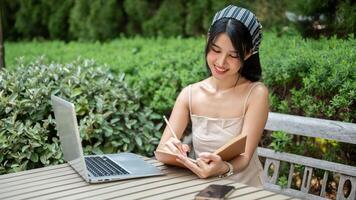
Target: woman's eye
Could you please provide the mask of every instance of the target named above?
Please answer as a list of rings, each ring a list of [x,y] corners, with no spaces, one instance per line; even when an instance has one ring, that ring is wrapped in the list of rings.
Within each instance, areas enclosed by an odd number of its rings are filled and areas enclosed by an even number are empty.
[[[240,57],[236,54],[232,54],[231,56],[230,54],[230,57],[234,58],[238,58]]]
[[[220,53],[220,51],[216,49],[212,48],[211,49],[212,51],[216,53]]]

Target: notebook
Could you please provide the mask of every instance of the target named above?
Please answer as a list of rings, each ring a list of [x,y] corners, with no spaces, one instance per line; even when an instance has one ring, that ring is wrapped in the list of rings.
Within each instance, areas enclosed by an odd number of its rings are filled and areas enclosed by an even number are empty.
[[[247,135],[242,135],[242,134],[230,140],[214,152],[214,153],[218,155],[225,161],[229,161],[235,157],[245,152],[246,139]],[[155,153],[155,157],[159,160],[160,160],[167,164],[182,167],[186,167],[180,163],[176,161],[177,157],[176,155],[163,149],[158,149],[153,153]]]
[[[51,95],[51,98],[53,106],[57,130],[60,139],[62,152],[63,152],[64,158],[77,173],[81,175],[83,179],[89,183],[98,183],[143,177],[165,175],[159,169],[145,161],[137,155],[132,153],[124,153],[100,155],[94,155],[84,156],[81,143],[75,110],[74,104],[71,103],[59,97]]]

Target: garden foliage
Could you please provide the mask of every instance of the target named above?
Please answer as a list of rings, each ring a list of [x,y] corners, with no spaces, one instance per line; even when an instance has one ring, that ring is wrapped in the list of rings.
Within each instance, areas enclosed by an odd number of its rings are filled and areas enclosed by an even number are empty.
[[[64,0],[60,1],[52,0],[1,0],[0,2],[3,13],[4,34],[5,40],[18,40],[39,38],[63,40],[106,41],[117,37],[123,34],[129,35],[156,36],[196,36],[205,35],[207,31],[215,12],[230,4],[240,6],[252,10],[261,22],[265,30],[272,28],[282,30],[287,26],[291,26],[286,17],[286,11],[292,12],[298,18],[306,20],[296,21],[297,26],[302,33],[317,31],[326,31],[328,35],[336,33],[346,37],[348,33],[354,33],[356,27],[354,14],[356,5],[349,0],[335,1],[309,0],[295,1],[291,2],[286,0],[210,0],[191,0],[187,1],[167,0],[126,0],[122,1],[116,0]],[[321,30],[315,27],[317,23],[325,27]]]
[[[90,60],[80,60],[65,64],[44,64],[40,59],[30,64],[19,66],[13,71],[0,71],[0,173],[10,172],[34,168],[63,162],[58,137],[56,133],[54,117],[50,100],[52,94],[65,98],[75,104],[81,137],[85,153],[112,153],[124,151],[131,151],[144,155],[151,156],[160,138],[160,130],[162,123],[153,123],[158,117],[151,109],[142,105],[140,93],[133,90],[127,85],[122,76],[117,76],[102,68]]]
[[[271,111],[351,122],[355,122],[355,105],[356,75],[355,68],[356,64],[355,39],[343,40],[335,38],[316,40],[310,39],[306,40],[298,35],[285,35],[279,38],[275,33],[265,32],[260,52],[260,56],[263,70],[263,82],[270,88],[270,95]],[[79,55],[84,58],[91,58],[102,64],[107,64],[110,69],[116,73],[125,73],[127,82],[141,92],[143,103],[159,113],[169,113],[175,98],[181,89],[191,83],[204,79],[207,75],[204,60],[204,53],[205,37],[193,39],[169,38],[143,39],[144,38],[123,38],[107,43],[76,43],[72,42],[68,44],[62,42],[22,43],[9,43],[6,56],[9,64],[15,66],[15,59],[27,63],[37,56],[42,55],[45,49],[47,62],[51,60],[62,63],[69,62]]]
[[[25,64],[15,64],[6,71],[1,72],[0,79],[0,147],[2,172],[37,167],[61,162],[61,157],[55,132],[49,97],[53,93],[63,96],[77,105],[77,113],[86,152],[104,152],[131,151],[145,155],[151,155],[161,133],[161,121],[157,115],[170,115],[175,99],[183,87],[207,77],[204,59],[204,50],[205,38],[190,39],[170,38],[143,39],[139,38],[123,38],[107,43],[79,43],[73,42],[66,44],[62,42],[20,43],[7,43],[8,49],[7,58],[10,62],[16,60],[13,56],[28,55],[17,59]],[[355,122],[355,102],[356,80],[354,39],[342,40],[335,38],[316,40],[306,40],[297,35],[285,35],[279,38],[273,33],[265,32],[260,54],[263,70],[263,81],[270,90],[271,111],[350,122]],[[283,133],[276,133],[272,139],[272,149],[319,157],[325,160],[350,160],[351,156],[356,154],[351,146],[347,146],[331,141],[297,138],[286,138]],[[96,60],[101,65],[111,69],[112,73],[91,62],[70,62],[78,55]],[[42,54],[46,52],[47,59],[30,64],[33,58]],[[336,158],[336,150],[346,152],[344,157]],[[119,78],[121,73],[125,73],[125,82]],[[66,65],[60,64],[49,64],[53,61],[57,63],[70,63]],[[296,139],[299,145],[292,145]]]

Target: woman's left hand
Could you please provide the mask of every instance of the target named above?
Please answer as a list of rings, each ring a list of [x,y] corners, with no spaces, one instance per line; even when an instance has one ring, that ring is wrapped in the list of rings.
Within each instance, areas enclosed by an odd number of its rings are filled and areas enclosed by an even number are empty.
[[[219,155],[218,155],[211,153],[204,152],[200,154],[199,153],[199,158],[197,159],[197,163],[192,162],[188,157],[180,155],[177,160],[179,162],[184,165],[198,176],[198,177],[203,178],[207,178],[213,176],[217,176],[226,173],[229,169],[229,168],[224,162]]]

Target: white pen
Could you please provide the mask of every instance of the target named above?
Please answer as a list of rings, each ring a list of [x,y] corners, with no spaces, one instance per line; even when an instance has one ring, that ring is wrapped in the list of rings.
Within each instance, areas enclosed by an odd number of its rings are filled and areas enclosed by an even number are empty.
[[[171,126],[169,122],[165,116],[163,116],[164,119],[166,123],[170,130],[170,131],[175,138],[178,139],[177,135],[176,134]],[[188,157],[189,160],[195,163],[197,163],[197,161],[193,159]]]
[[[169,122],[165,116],[163,116],[164,119],[166,123],[169,128],[172,135],[177,139],[178,139],[178,138],[174,131]]]

